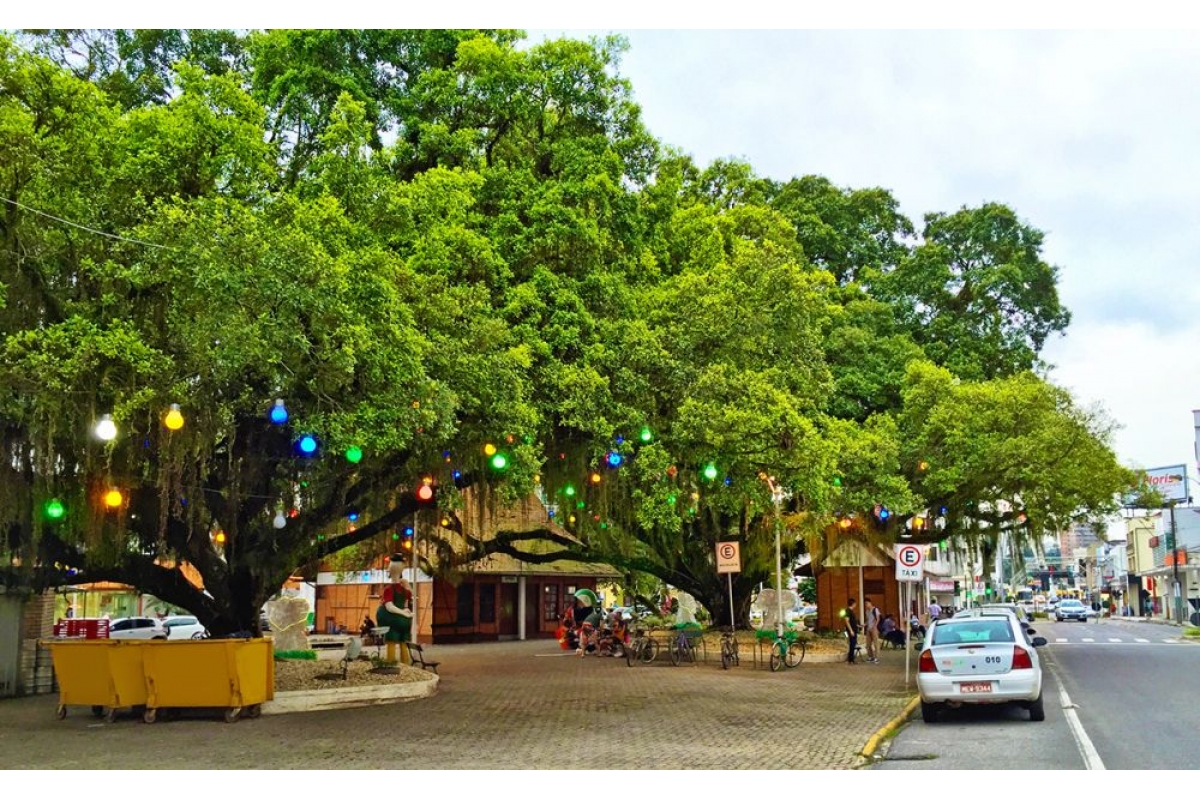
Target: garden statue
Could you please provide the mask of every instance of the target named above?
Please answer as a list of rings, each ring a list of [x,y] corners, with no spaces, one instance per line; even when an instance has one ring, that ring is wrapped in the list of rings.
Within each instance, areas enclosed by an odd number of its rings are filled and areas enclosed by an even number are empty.
[[[391,663],[397,663],[396,644],[401,644],[401,661],[406,664],[411,663],[407,644],[410,638],[412,624],[414,600],[413,595],[404,576],[404,564],[402,556],[394,555],[389,566],[390,585],[384,589],[376,615],[376,624],[388,629],[384,638],[387,643],[387,660]]]
[[[266,605],[266,616],[272,636],[272,644],[274,652],[305,651],[310,649],[307,632],[308,625],[309,603],[303,596],[284,596],[277,599],[268,601]]]

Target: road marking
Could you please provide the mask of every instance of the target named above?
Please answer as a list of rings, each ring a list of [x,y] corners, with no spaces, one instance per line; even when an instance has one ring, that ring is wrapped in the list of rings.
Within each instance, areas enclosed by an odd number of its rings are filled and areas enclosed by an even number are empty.
[[[1059,685],[1059,690],[1063,711],[1084,761],[1085,768],[1089,770],[1107,770],[1102,761],[1092,742],[1085,732],[1074,707],[1063,685],[1056,673],[1055,678]]]
[[[1142,638],[1135,638],[1135,641],[1141,643],[1149,643],[1149,640]]]
[[[1113,638],[1111,637],[1107,640],[1110,642],[1122,642],[1123,640],[1119,638]]]
[[[1092,643],[1095,641],[1093,638],[1085,637],[1081,639],[1083,640],[1082,641],[1086,643]]]
[[[1070,640],[1064,637],[1058,637],[1057,639],[1056,637],[1056,642],[1061,643],[1067,642]]]

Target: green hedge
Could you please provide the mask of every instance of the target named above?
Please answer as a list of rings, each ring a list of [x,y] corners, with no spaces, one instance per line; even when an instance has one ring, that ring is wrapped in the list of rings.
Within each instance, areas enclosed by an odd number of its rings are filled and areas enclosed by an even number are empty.
[[[275,660],[310,660],[314,661],[318,658],[316,650],[294,650],[292,651],[278,651],[274,653]]]

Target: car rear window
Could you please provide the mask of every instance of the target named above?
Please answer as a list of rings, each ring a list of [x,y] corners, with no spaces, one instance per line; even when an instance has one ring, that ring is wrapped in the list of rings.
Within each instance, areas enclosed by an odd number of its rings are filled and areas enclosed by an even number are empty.
[[[1007,620],[979,620],[949,625],[936,625],[933,632],[932,645],[984,643],[993,642],[1015,642],[1011,626]]]

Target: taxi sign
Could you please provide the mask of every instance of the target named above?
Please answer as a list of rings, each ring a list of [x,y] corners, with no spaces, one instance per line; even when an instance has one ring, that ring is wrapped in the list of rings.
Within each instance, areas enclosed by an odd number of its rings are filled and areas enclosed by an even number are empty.
[[[924,576],[924,555],[923,550],[919,545],[903,544],[896,547],[896,580],[902,582],[920,582]]]
[[[741,569],[740,560],[740,548],[738,542],[718,542],[716,546],[717,566],[717,573],[740,573]]]

